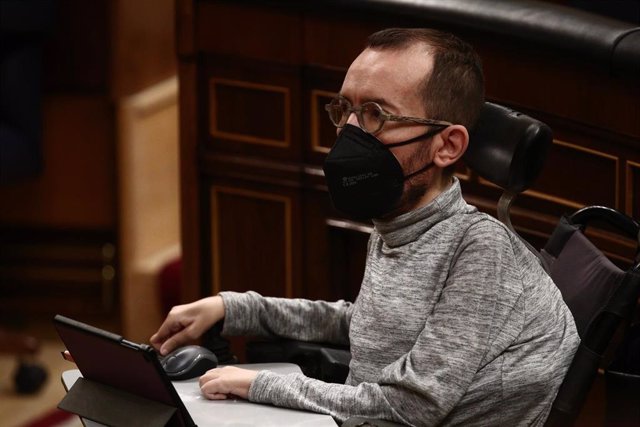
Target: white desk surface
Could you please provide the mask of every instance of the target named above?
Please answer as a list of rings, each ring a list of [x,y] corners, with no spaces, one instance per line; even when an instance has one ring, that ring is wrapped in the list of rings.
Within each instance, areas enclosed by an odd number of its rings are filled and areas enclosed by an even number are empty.
[[[215,400],[208,400],[201,395],[198,383],[198,377],[190,380],[180,381],[174,381],[173,384],[195,423],[200,427],[227,426],[266,426],[317,427],[336,427],[336,423],[330,416],[297,410],[252,403],[241,399]],[[286,374],[287,373],[300,372],[298,365],[283,363],[275,363],[271,364],[257,364],[235,365],[246,369],[259,370],[268,370],[278,373]],[[65,389],[69,390],[81,375],[79,370],[75,369],[63,372],[62,379]],[[102,424],[87,420],[83,420],[85,427],[100,427]]]

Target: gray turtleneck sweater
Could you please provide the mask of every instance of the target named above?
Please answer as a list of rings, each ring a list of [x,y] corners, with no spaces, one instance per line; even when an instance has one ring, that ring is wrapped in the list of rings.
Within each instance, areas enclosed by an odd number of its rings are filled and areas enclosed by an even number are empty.
[[[276,335],[301,340],[350,344],[352,357],[347,384],[330,384],[298,374],[282,375],[261,371],[251,385],[248,400],[329,414],[341,421],[351,416],[380,418],[417,426],[450,425],[543,425],[579,341],[573,319],[558,290],[526,247],[498,221],[464,202],[457,179],[453,185],[428,205],[388,221],[374,221],[375,227],[369,241],[367,262],[361,289],[355,303],[314,301],[263,297],[254,292],[242,293],[222,292],[226,312],[224,334]]]

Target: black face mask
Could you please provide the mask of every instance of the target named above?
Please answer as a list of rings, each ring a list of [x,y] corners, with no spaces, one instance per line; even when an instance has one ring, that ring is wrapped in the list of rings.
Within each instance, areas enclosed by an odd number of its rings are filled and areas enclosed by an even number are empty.
[[[405,176],[400,164],[389,148],[405,145],[429,138],[440,132],[442,128],[433,129],[426,133],[406,141],[385,145],[374,136],[355,126],[347,124],[341,132],[325,160],[323,167],[330,195],[334,206],[338,211],[357,219],[379,218],[397,208],[403,192],[404,181],[433,167],[432,161],[420,169]]]

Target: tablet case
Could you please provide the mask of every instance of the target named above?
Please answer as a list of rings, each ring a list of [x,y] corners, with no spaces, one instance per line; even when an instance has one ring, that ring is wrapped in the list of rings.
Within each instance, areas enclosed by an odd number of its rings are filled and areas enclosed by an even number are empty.
[[[118,427],[122,426],[141,427],[152,426],[163,427],[168,424],[177,409],[171,406],[140,397],[106,385],[80,377],[68,392],[59,404],[58,408],[78,415],[84,418],[110,426]]]
[[[54,325],[63,342],[71,354],[83,377],[74,384],[60,403],[59,408],[100,423],[116,427],[121,426],[150,426],[193,427],[195,424],[160,364],[156,352],[150,346],[127,341],[123,337],[57,314],[54,319]]]

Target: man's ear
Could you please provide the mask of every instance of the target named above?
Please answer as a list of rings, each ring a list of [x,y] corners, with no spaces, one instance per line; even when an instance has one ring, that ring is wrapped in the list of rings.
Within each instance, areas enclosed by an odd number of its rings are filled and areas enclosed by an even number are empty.
[[[468,146],[469,140],[469,135],[467,129],[461,125],[450,125],[437,135],[441,138],[441,143],[434,156],[434,163],[439,167],[443,169],[450,165],[454,164],[465,152]]]

